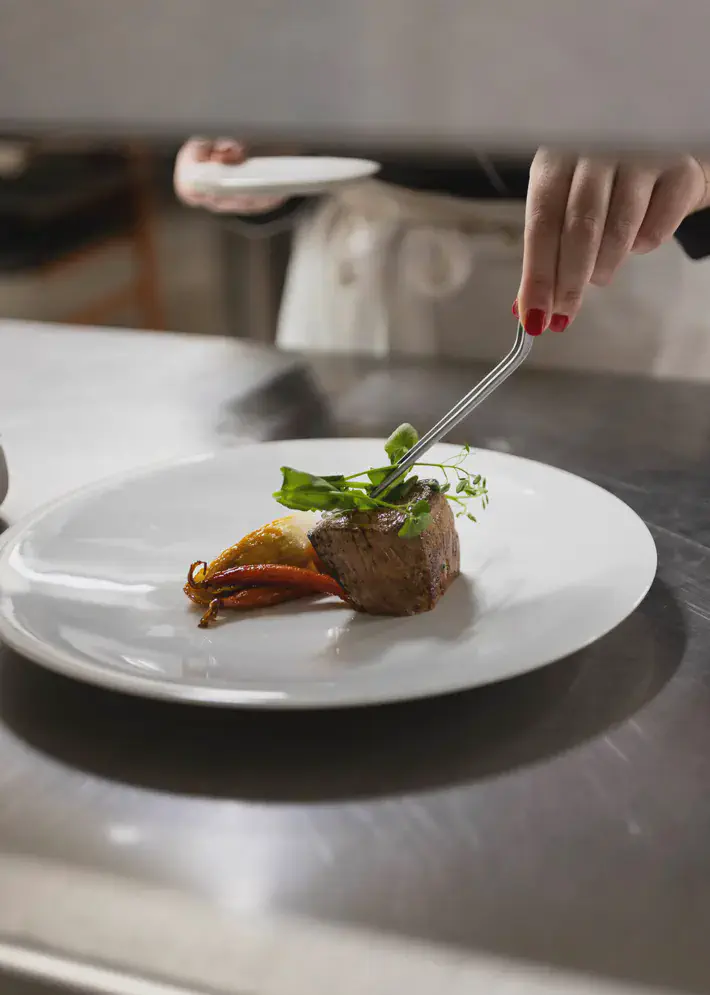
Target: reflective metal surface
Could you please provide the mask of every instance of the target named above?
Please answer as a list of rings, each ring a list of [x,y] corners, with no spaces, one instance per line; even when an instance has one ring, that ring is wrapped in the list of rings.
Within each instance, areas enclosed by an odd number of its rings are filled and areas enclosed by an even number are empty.
[[[578,656],[526,677],[456,697],[350,715],[256,716],[211,713],[121,698],[62,680],[4,651],[0,668],[0,849],[173,887],[223,908],[250,913],[296,913],[323,922],[348,924],[617,979],[699,993],[710,988],[707,924],[710,920],[710,566],[710,388],[521,370],[457,431],[453,439],[510,451],[578,471],[620,495],[648,521],[659,548],[660,574],[644,605],[615,632]],[[11,520],[58,492],[108,470],[276,430],[285,435],[305,405],[301,431],[382,434],[404,418],[430,424],[482,374],[476,367],[322,359],[314,364],[315,377],[330,404],[332,422],[294,363],[294,390],[269,391],[268,356],[231,341],[0,327],[0,414],[12,485],[3,513]],[[270,399],[263,421],[258,379]],[[238,401],[248,382],[251,402]]]
[[[305,995],[336,990],[339,995],[389,995],[393,990],[415,995],[445,992],[449,995],[640,995],[644,990],[552,968],[488,957],[390,936],[313,921],[254,916],[240,919],[186,895],[144,886],[137,881],[17,860],[0,860],[0,881],[4,902],[0,903],[0,929],[15,942],[0,942],[0,989],[4,995],[49,995],[59,991],[88,992],[92,995]],[[18,977],[24,980],[19,990],[12,983]]]

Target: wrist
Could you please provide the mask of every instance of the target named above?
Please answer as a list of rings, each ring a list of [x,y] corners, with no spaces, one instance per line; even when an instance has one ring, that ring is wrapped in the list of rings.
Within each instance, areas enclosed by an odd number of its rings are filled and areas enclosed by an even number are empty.
[[[704,186],[703,192],[694,211],[704,210],[710,208],[710,160],[693,157],[701,172],[703,180]]]

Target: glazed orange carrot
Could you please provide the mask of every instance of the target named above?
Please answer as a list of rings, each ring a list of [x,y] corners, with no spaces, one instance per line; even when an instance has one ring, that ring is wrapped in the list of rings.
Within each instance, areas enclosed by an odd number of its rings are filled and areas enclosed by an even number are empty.
[[[212,592],[194,587],[189,584],[185,584],[183,590],[186,595],[194,604],[203,605],[208,605],[215,597],[214,592]]]
[[[241,590],[234,594],[220,599],[222,607],[237,609],[261,608],[304,597],[311,593],[298,588],[262,587],[255,587]]]
[[[293,586],[309,593],[327,593],[344,598],[344,592],[340,584],[332,577],[327,574],[316,573],[307,569],[281,564],[258,564],[232,567],[217,573],[205,581],[198,581],[196,586],[210,592],[219,593],[235,592],[243,588],[258,586]]]
[[[308,596],[311,592],[299,588],[275,587],[258,587],[246,588],[228,596],[213,598],[199,623],[199,628],[206,628],[211,621],[215,620],[220,609],[224,608],[245,610],[269,607],[284,602]]]

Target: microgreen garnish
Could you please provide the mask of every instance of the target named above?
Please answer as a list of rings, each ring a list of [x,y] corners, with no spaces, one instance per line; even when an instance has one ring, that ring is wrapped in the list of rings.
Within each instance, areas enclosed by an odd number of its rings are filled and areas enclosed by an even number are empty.
[[[396,464],[418,442],[418,434],[410,424],[403,424],[390,436],[385,445],[385,451],[390,462],[386,466],[371,468],[349,476],[337,475],[319,476],[289,467],[281,467],[283,479],[280,490],[272,496],[282,505],[293,510],[345,513],[357,511],[394,510],[404,514],[404,520],[398,534],[403,537],[416,537],[432,524],[431,504],[425,499],[411,500],[421,480],[414,470],[428,469],[439,470],[445,478],[444,482],[426,479],[427,485],[445,495],[456,507],[456,517],[465,516],[475,523],[476,519],[468,509],[468,501],[481,497],[481,506],[485,509],[489,501],[486,479],[470,472],[463,465],[471,451],[467,445],[455,456],[441,463],[419,462],[375,499],[371,493],[385,478]]]
[[[390,460],[390,464],[394,465],[401,459],[417,444],[419,438],[416,429],[408,423],[404,423],[397,428],[390,436],[385,444],[385,451]]]

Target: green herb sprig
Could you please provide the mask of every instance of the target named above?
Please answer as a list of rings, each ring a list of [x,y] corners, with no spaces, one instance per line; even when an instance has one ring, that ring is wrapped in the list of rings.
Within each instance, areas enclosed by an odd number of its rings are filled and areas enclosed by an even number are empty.
[[[371,468],[349,476],[339,475],[320,476],[289,467],[281,467],[282,480],[281,489],[273,495],[278,503],[292,510],[344,513],[358,511],[395,510],[405,516],[398,534],[403,537],[416,537],[432,524],[431,504],[425,499],[409,500],[422,480],[413,471],[417,469],[437,469],[445,476],[444,484],[434,480],[425,481],[431,488],[445,495],[456,507],[456,517],[465,516],[475,523],[477,518],[468,510],[468,501],[480,498],[482,508],[486,508],[489,501],[486,478],[470,473],[463,465],[470,453],[470,448],[466,446],[455,456],[441,463],[419,462],[377,497],[372,497],[372,492],[386,477],[397,463],[418,442],[418,433],[410,424],[403,424],[392,433],[384,446],[389,462],[386,466]]]

